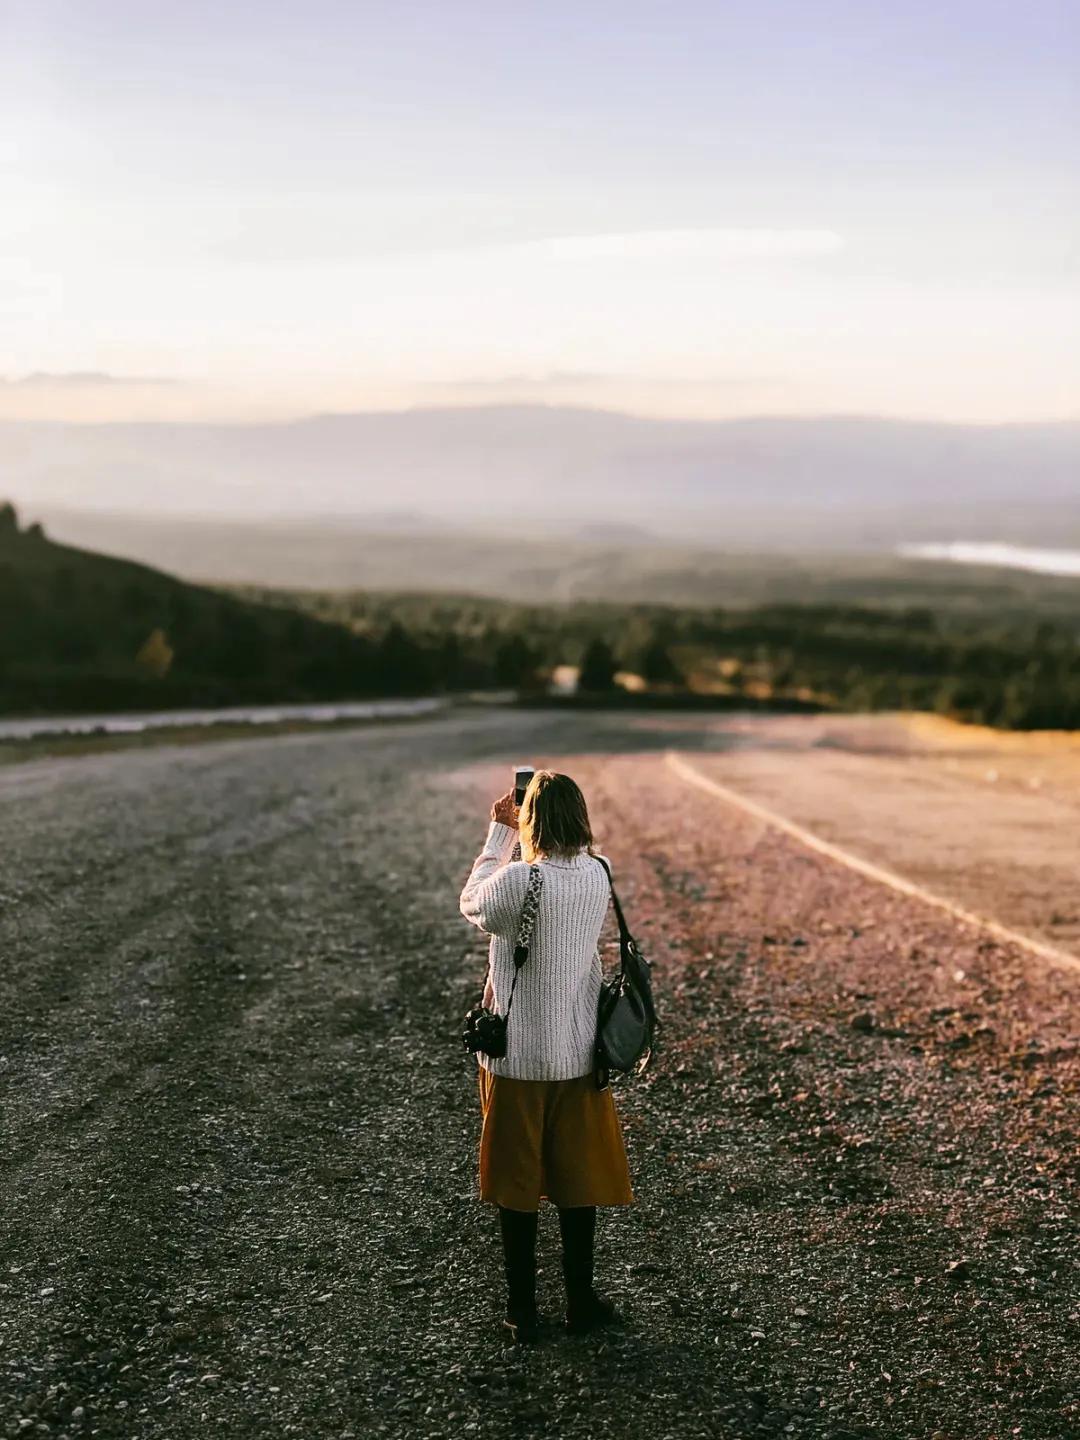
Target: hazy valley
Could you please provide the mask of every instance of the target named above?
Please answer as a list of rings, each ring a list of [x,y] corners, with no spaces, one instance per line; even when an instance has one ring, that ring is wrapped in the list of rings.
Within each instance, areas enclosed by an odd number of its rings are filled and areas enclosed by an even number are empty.
[[[1046,544],[1080,543],[1080,424],[1061,423],[978,426],[886,420],[871,417],[761,418],[720,421],[659,420],[595,410],[538,406],[495,406],[316,416],[277,424],[116,423],[112,424],[0,423],[0,490],[55,525],[63,511],[112,512],[114,516],[156,516],[152,529],[198,515],[270,527],[285,521],[311,534],[353,527],[395,532],[495,532],[520,538],[629,539],[727,549],[890,549],[899,543],[960,538]],[[103,518],[73,540],[165,562],[131,547],[132,530]],[[214,576],[303,584],[279,572]],[[194,575],[194,560],[181,557],[180,572]]]

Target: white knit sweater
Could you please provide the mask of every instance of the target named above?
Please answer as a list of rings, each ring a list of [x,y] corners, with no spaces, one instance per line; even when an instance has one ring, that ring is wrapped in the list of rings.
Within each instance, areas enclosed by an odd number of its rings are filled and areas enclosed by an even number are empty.
[[[496,1058],[478,1053],[478,1063],[496,1075],[531,1080],[558,1080],[586,1075],[592,1071],[602,968],[597,945],[610,897],[610,883],[601,864],[584,850],[570,859],[541,859],[544,879],[528,959],[519,972],[508,1024],[506,1057]],[[514,976],[513,952],[528,882],[528,864],[510,859],[519,835],[517,829],[493,821],[460,897],[461,914],[491,936],[489,971],[497,1014],[505,1016]]]

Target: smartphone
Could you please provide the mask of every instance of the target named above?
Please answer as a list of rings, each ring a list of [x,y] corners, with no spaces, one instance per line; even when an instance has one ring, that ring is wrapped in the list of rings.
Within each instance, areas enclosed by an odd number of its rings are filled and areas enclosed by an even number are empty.
[[[514,802],[519,807],[523,803],[525,791],[535,772],[533,767],[514,767]]]

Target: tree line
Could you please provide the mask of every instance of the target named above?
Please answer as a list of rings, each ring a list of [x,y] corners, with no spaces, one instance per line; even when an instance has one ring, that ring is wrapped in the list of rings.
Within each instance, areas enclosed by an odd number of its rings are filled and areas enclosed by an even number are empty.
[[[579,689],[591,695],[611,694],[627,683],[638,685],[644,698],[681,692],[816,703],[845,710],[920,709],[1005,728],[1080,728],[1080,633],[1073,620],[1030,617],[1020,613],[939,612],[922,605],[878,607],[863,604],[759,605],[749,608],[611,604],[525,605],[483,597],[352,592],[266,592],[369,636],[399,624],[415,643],[414,664],[429,667],[430,683],[451,690],[498,686],[535,694],[545,691],[559,665],[577,667]]]
[[[190,585],[144,566],[52,543],[37,524],[22,528],[12,506],[0,506],[0,707],[5,713],[259,703],[500,690],[542,698],[563,666],[575,671],[580,694],[596,700],[635,693],[643,700],[711,695],[724,703],[752,700],[856,710],[923,709],[1005,728],[1080,728],[1080,639],[1070,619],[843,603],[715,608],[581,602],[559,606],[455,595],[291,591]]]

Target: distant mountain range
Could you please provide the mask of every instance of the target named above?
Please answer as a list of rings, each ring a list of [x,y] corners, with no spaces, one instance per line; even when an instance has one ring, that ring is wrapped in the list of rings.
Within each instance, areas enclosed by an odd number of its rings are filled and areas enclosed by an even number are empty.
[[[24,512],[53,517],[60,511],[104,510],[132,516],[225,516],[252,521],[333,522],[404,534],[449,526],[515,535],[575,535],[633,545],[636,534],[719,546],[885,548],[899,542],[961,538],[1059,543],[1080,537],[1080,422],[970,426],[852,417],[746,419],[714,422],[652,419],[592,410],[530,405],[317,416],[289,423],[215,424],[141,423],[97,425],[0,421],[0,498],[10,496]]]

